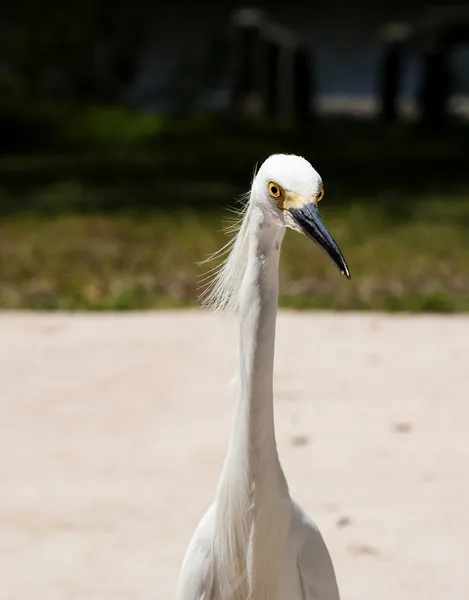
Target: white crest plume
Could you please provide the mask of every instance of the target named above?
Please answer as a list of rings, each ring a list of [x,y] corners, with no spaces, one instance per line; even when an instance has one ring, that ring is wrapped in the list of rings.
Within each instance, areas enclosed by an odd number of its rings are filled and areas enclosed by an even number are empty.
[[[247,264],[249,240],[249,227],[251,204],[250,199],[251,191],[241,195],[238,201],[242,208],[238,207],[227,209],[235,215],[229,218],[229,225],[223,230],[233,236],[225,245],[199,264],[202,265],[225,256],[222,263],[209,270],[202,279],[202,283],[205,288],[199,296],[202,305],[216,312],[234,312],[238,310],[239,294]],[[257,169],[256,167],[253,178],[256,176]]]

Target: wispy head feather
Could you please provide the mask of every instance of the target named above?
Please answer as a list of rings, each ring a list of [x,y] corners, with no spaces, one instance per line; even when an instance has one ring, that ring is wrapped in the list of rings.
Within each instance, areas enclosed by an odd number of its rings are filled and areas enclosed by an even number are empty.
[[[202,305],[211,309],[215,312],[229,312],[238,310],[239,294],[247,263],[249,238],[250,191],[240,198],[241,208],[229,209],[235,216],[229,218],[229,223],[223,232],[234,235],[224,246],[215,252],[200,264],[204,264],[225,257],[223,261],[207,272],[202,280],[205,287],[199,297]]]

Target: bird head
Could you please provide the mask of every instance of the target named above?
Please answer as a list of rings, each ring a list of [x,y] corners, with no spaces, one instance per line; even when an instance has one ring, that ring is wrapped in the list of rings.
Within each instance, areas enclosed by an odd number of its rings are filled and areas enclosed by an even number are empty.
[[[271,156],[262,164],[253,181],[252,196],[260,206],[263,211],[268,213],[276,223],[307,235],[324,250],[346,277],[350,280],[350,273],[346,262],[336,242],[325,226],[319,214],[318,205],[324,194],[324,189],[321,177],[308,161],[301,157],[293,155],[278,154]]]

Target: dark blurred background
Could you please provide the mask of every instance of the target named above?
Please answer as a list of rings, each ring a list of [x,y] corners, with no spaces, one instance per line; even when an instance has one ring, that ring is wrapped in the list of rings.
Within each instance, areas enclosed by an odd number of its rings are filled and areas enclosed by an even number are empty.
[[[234,4],[85,1],[59,5],[39,0],[11,3],[0,8],[0,308],[127,309],[194,305],[201,273],[196,264],[223,243],[223,209],[248,189],[254,167],[274,151],[306,155],[324,179],[326,195],[321,207],[325,220],[342,247],[352,270],[352,283],[344,282],[327,261],[299,236],[287,236],[282,263],[282,304],[286,306],[349,309],[457,311],[469,309],[469,169],[469,8],[424,2],[279,2],[245,7]]]

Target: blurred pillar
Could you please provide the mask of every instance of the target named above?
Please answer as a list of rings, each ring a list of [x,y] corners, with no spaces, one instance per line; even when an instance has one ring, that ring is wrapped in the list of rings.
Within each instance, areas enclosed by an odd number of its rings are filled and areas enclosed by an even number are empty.
[[[293,72],[292,53],[295,44],[294,39],[287,29],[275,23],[266,23],[264,34],[264,57],[265,61],[264,82],[265,103],[268,108],[268,113],[272,118],[288,120],[291,118],[292,108],[293,80]]]
[[[304,126],[310,124],[312,117],[313,86],[314,82],[311,58],[307,48],[300,44],[296,48],[293,53],[293,111],[295,123]]]
[[[262,34],[263,14],[255,9],[243,9],[236,12],[233,18],[233,74],[231,94],[231,110],[236,114],[259,114],[262,110],[262,87],[263,83],[262,66]]]
[[[264,102],[266,115],[272,119],[276,119],[279,113],[280,105],[279,89],[282,84],[280,78],[280,63],[281,49],[278,40],[273,37],[267,37],[264,48],[265,56],[265,73]]]
[[[449,46],[440,39],[434,39],[427,46],[423,53],[422,78],[418,100],[421,119],[421,123],[425,126],[430,127],[436,127],[440,125],[444,118],[450,93],[451,85],[449,55]]]
[[[272,53],[270,57],[272,62],[267,70],[268,76],[268,83],[267,87],[269,96],[268,103],[273,107],[275,104],[275,112],[272,113],[275,118],[288,122],[294,122],[294,101],[295,75],[294,58],[297,46],[296,38],[285,28],[274,23],[269,23],[266,28],[266,42]]]
[[[293,59],[296,48],[295,40],[289,36],[283,40],[281,47],[280,64],[280,78],[281,84],[279,90],[279,118],[285,122],[291,124],[294,122],[293,101],[294,79]]]
[[[283,29],[277,34],[280,43],[279,74],[280,83],[279,88],[279,117],[286,122],[296,125],[307,125],[312,119],[313,74],[311,56],[306,46],[288,31]]]
[[[380,117],[383,122],[388,123],[392,123],[396,122],[398,115],[398,108],[399,94],[401,89],[403,73],[407,48],[407,43],[410,36],[410,27],[406,24],[395,23],[397,24],[390,24],[382,31],[382,51],[381,60],[378,73],[378,90],[380,101]]]

